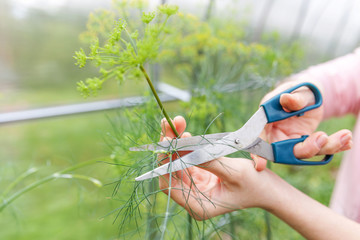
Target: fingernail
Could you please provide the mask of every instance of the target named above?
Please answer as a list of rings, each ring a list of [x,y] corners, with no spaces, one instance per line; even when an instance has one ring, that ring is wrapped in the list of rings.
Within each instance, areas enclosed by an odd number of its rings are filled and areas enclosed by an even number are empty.
[[[327,136],[325,135],[320,135],[316,140],[316,144],[317,144],[319,148],[321,148],[326,144],[327,140]]]
[[[345,134],[347,135],[342,136],[340,140],[340,141],[342,145],[346,145],[351,139],[351,135],[349,134]]]
[[[353,144],[352,140],[351,140],[345,145],[343,145],[342,149],[341,147],[341,151],[342,151],[350,150],[352,148]]]

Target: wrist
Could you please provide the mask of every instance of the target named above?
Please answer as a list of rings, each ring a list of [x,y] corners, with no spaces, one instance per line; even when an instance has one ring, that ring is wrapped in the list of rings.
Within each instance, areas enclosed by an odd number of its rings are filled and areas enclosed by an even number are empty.
[[[286,196],[286,193],[283,188],[285,187],[291,186],[281,178],[269,169],[266,169],[261,172],[257,172],[260,177],[259,184],[256,189],[258,189],[256,198],[257,200],[254,207],[258,207],[273,213],[279,205],[283,198],[284,193]]]

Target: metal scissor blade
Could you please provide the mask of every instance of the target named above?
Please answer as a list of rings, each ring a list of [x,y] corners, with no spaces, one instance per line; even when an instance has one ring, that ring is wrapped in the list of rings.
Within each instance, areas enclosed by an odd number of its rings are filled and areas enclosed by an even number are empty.
[[[135,179],[137,181],[145,180],[166,174],[172,172],[182,170],[208,161],[216,158],[203,152],[198,150],[198,151],[193,152],[192,156],[189,158],[189,154],[182,158],[176,160],[171,163],[168,163],[164,165],[146,173],[140,176]],[[267,159],[267,160],[274,161],[274,158],[272,146],[268,143],[259,138],[257,138],[256,142],[251,146],[247,148],[240,150],[256,154]],[[230,150],[223,148],[224,152],[223,151],[221,155],[228,151],[231,153],[237,151],[233,146],[227,146]],[[198,159],[203,159],[200,161],[193,161],[197,158]]]
[[[243,127],[236,131],[224,137],[224,139],[228,139],[229,142],[234,142],[236,143],[235,147],[239,149],[239,150],[248,148],[254,145],[256,142],[259,136],[263,130],[268,121],[265,113],[263,107],[260,107],[244,125]]]
[[[246,149],[251,147],[255,145],[258,138],[263,129],[267,122],[267,119],[263,108],[261,106],[258,111],[247,121],[243,127],[238,130],[227,135],[221,139],[215,142],[211,145],[208,145],[184,156],[177,160],[170,163],[168,163],[140,176],[135,179],[137,181],[143,180],[159,176],[172,172],[182,170],[192,166],[198,165],[223,156],[230,154],[239,150]]]
[[[139,181],[160,176],[172,172],[181,170],[204,163],[209,161],[229,154],[239,150],[235,148],[222,139],[217,141],[212,145],[208,145],[204,147],[186,155],[172,162],[163,165],[136,178],[135,181]]]
[[[218,140],[229,134],[228,132],[224,132],[226,133],[221,133],[202,135],[185,138],[178,139],[174,139],[169,141],[164,141],[153,144],[142,145],[142,146],[130,148],[130,151],[170,151],[174,150],[183,151],[190,151],[196,150],[210,144],[213,144]]]
[[[243,151],[244,151],[255,154],[264,158],[271,161],[274,161],[274,157],[272,145],[268,143],[259,138],[257,138],[256,142],[251,146],[245,149],[240,149]]]

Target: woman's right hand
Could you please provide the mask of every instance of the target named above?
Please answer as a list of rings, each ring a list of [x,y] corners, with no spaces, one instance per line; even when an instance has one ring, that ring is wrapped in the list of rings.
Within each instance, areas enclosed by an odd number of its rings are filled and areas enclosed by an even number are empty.
[[[265,140],[271,143],[292,138],[299,138],[303,135],[310,135],[304,142],[296,144],[294,148],[294,154],[297,158],[302,159],[310,158],[316,155],[322,155],[333,154],[342,151],[349,150],[352,146],[352,135],[351,131],[344,129],[337,132],[329,136],[325,132],[315,131],[321,121],[322,121],[324,108],[321,105],[320,107],[307,112],[303,116],[299,117],[295,116],[281,121],[267,124],[261,136]],[[308,87],[302,87],[290,93],[281,94],[280,103],[285,111],[297,111],[307,106],[314,104],[315,100],[313,93]],[[289,81],[281,85],[264,97],[261,102],[262,103],[281,92],[298,84],[298,81]],[[255,162],[255,166],[256,170],[261,171],[266,168],[266,160],[258,156],[252,155]],[[321,91],[321,86],[317,84],[318,87]]]

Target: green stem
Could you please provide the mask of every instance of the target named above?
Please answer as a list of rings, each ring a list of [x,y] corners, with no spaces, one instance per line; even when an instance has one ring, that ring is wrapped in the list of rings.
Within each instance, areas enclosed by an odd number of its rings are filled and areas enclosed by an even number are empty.
[[[179,137],[180,135],[177,131],[171,120],[164,107],[160,99],[152,82],[149,76],[146,71],[142,65],[139,66],[139,67],[145,77],[150,88],[162,112],[170,126],[176,137]],[[187,215],[188,225],[188,237],[187,239],[191,240],[193,239],[192,234],[192,218],[190,214]],[[168,209],[166,213],[167,215],[168,213]]]
[[[191,240],[193,239],[192,232],[192,217],[188,212],[187,216],[188,226],[187,231],[188,229],[188,234],[187,239]]]
[[[235,239],[236,234],[235,221],[233,214],[229,213],[230,221],[230,229],[231,239]]]
[[[31,184],[15,193],[8,198],[2,201],[4,202],[0,205],[0,212],[6,208],[9,204],[25,193],[41,185],[50,181],[58,178],[63,174],[77,169],[82,167],[96,163],[99,160],[92,160],[90,161],[84,162],[65,169],[61,171],[57,172],[39,180]],[[80,178],[84,179],[86,178],[82,177]]]
[[[132,46],[136,55],[137,55],[137,46],[134,42],[130,34],[126,28],[125,27],[125,31],[129,39],[130,43]]]
[[[3,192],[1,196],[3,200],[6,196],[17,184],[30,175],[39,170],[35,168],[31,168],[16,178]]]
[[[54,179],[53,174],[31,184],[17,192],[11,196],[7,199],[5,199],[0,207],[0,212],[3,210],[12,202],[25,193],[41,185]]]
[[[161,240],[163,240],[165,236],[166,227],[169,219],[170,213],[169,209],[170,209],[171,190],[172,182],[172,177],[170,177],[169,180],[169,186],[167,202],[165,217],[162,227],[161,232]],[[172,161],[172,157],[170,154],[170,167],[171,168]]]
[[[267,240],[271,240],[272,238],[271,226],[270,213],[267,211],[265,211],[264,215],[266,227],[266,238]],[[268,169],[271,169],[271,165],[272,166],[270,161],[268,161],[267,164]]]
[[[267,240],[271,240],[272,238],[271,225],[270,216],[269,212],[265,211],[264,215],[266,226],[266,238]]]
[[[139,67],[145,77],[150,88],[162,112],[170,126],[177,138],[178,137],[180,136],[172,122],[163,105],[159,97],[151,80],[146,71],[142,65],[139,66]]]
[[[155,190],[156,189],[157,179],[153,178],[150,182],[148,188],[149,186],[149,192],[151,193],[155,192],[156,193],[152,194],[148,197],[150,201],[150,202],[154,203],[149,207],[151,207],[147,217],[147,229],[146,233],[147,235],[146,239],[149,240],[157,239],[159,238],[158,233],[156,230],[157,229],[156,210],[156,203],[155,205],[157,195]]]

